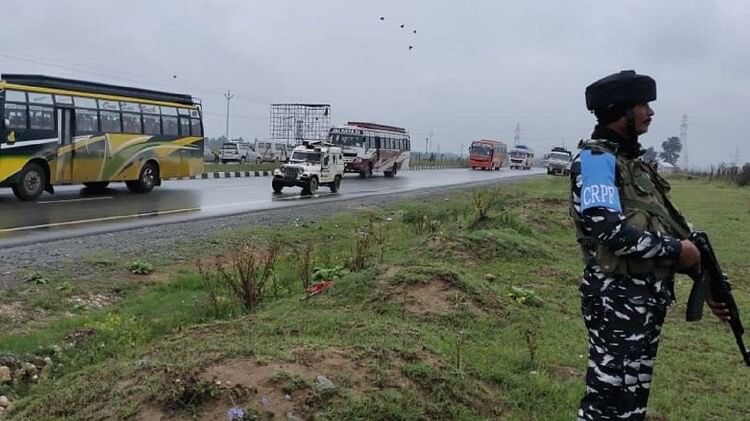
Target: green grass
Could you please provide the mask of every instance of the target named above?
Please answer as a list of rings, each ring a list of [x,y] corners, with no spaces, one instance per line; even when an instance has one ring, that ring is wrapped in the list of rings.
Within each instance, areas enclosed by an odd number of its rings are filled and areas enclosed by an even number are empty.
[[[171,415],[177,394],[174,377],[192,379],[184,373],[205,373],[218,366],[250,361],[248,376],[270,363],[284,366],[244,388],[269,386],[293,395],[297,416],[317,414],[320,419],[573,419],[583,389],[586,343],[577,290],[580,258],[567,212],[566,181],[555,177],[482,191],[480,203],[487,203],[489,219],[477,222],[472,191],[432,200],[414,201],[280,227],[249,227],[219,234],[192,250],[209,249],[218,252],[246,239],[260,245],[278,242],[286,245],[266,297],[252,314],[246,315],[231,300],[217,313],[208,304],[206,286],[195,270],[155,264],[154,275],[175,272],[164,282],[127,288],[120,281],[120,298],[109,308],[76,312],[0,334],[0,349],[14,354],[52,355],[56,365],[49,378],[34,385],[0,386],[0,392],[16,399],[17,409],[9,415],[18,419],[125,418],[156,408]],[[650,412],[674,419],[744,419],[750,409],[747,397],[750,387],[731,335],[710,316],[695,325],[684,322],[685,303],[690,285],[686,278],[677,278],[678,304],[671,309],[654,378]],[[746,251],[750,230],[750,190],[696,180],[673,180],[674,199],[697,227],[708,230],[729,275],[735,279],[735,295],[748,323],[750,292],[742,281],[750,276]],[[330,268],[351,263],[356,231],[387,232],[382,242],[370,236],[370,251],[364,271],[344,273],[327,292],[304,300],[297,270],[298,251],[307,244],[315,248],[316,266]],[[218,396],[177,411],[177,417],[221,417],[232,404],[263,411],[258,396],[244,389],[209,389],[212,379],[205,376],[190,386]],[[3,293],[0,300],[27,300],[30,308],[47,304],[55,311],[53,294],[72,295],[97,282],[88,278],[82,285],[56,274],[47,285],[27,286],[40,293],[31,297],[22,291]],[[340,387],[333,395],[320,395],[313,388],[314,374],[325,374]],[[104,251],[85,259],[88,265],[111,266],[113,259]],[[94,335],[71,346],[73,332],[93,331]],[[519,298],[527,293],[542,300],[536,304]],[[65,349],[62,353],[49,351],[57,344]],[[121,261],[115,266],[124,273],[128,270]],[[300,410],[304,401],[310,410]]]

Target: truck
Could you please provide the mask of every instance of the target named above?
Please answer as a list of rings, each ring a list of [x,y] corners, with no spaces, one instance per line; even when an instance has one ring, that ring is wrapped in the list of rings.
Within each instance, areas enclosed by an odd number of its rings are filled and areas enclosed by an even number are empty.
[[[302,187],[301,195],[314,195],[320,186],[327,186],[332,193],[338,193],[345,170],[345,163],[342,149],[330,143],[319,141],[306,141],[293,149],[289,162],[274,170],[272,182],[272,188],[275,194],[280,194],[285,187]]]
[[[547,174],[552,175],[558,174],[564,176],[569,175],[572,158],[572,153],[564,148],[560,147],[553,147],[547,160]]]

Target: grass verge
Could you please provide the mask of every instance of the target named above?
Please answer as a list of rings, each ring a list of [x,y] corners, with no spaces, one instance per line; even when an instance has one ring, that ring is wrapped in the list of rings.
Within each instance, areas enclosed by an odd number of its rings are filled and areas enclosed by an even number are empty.
[[[189,250],[207,249],[229,257],[239,243],[250,241],[255,250],[282,245],[275,269],[264,280],[262,300],[249,312],[225,290],[205,281],[194,262],[211,271],[223,259],[191,252],[182,262],[150,261],[154,272],[132,271],[133,265],[101,251],[83,263],[110,269],[107,275],[34,274],[23,289],[0,293],[0,320],[6,328],[0,335],[0,364],[19,370],[31,361],[40,371],[36,381],[26,372],[0,388],[14,403],[9,419],[99,418],[223,418],[230,407],[241,408],[249,417],[294,416],[335,419],[572,419],[583,388],[586,344],[577,291],[580,258],[567,212],[566,180],[553,178],[400,204],[270,228],[253,227],[220,234]],[[677,278],[678,304],[670,310],[654,381],[650,412],[661,419],[743,419],[750,410],[746,397],[750,389],[731,335],[710,317],[696,325],[684,322],[684,305],[690,286],[688,278]],[[750,190],[696,180],[675,180],[675,200],[697,226],[708,231],[734,285],[737,301],[750,321],[749,264],[744,253],[750,233]],[[310,281],[331,280],[330,288],[315,296],[303,291]],[[7,318],[11,305],[21,314],[43,310],[47,316],[13,321]]]

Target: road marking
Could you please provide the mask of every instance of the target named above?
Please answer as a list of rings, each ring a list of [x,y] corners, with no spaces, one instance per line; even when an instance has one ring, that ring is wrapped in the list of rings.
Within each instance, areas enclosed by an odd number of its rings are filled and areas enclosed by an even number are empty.
[[[49,204],[69,202],[78,202],[89,201],[102,200],[113,199],[113,196],[103,196],[101,197],[83,198],[71,199],[67,199],[47,201],[39,201],[36,203],[41,204]]]
[[[0,233],[6,233],[24,231],[45,228],[50,228],[97,222],[103,222],[117,220],[143,217],[156,216],[178,213],[182,213],[200,210],[200,207],[195,207],[193,208],[188,208],[164,211],[159,211],[144,213],[97,218],[63,222],[10,228],[0,230]]]

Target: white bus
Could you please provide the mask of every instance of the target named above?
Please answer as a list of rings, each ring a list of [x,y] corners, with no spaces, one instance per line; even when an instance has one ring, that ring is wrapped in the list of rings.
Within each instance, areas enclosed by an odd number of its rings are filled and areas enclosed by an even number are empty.
[[[518,145],[513,148],[509,151],[510,169],[519,169],[526,170],[531,169],[534,157],[534,151],[527,146],[523,145]]]
[[[367,178],[374,173],[383,173],[385,177],[393,177],[400,171],[408,169],[410,160],[410,138],[405,129],[397,127],[365,122],[349,122],[345,125],[332,127],[329,131],[328,141],[343,148],[345,164],[345,172],[358,173],[360,177]]]

